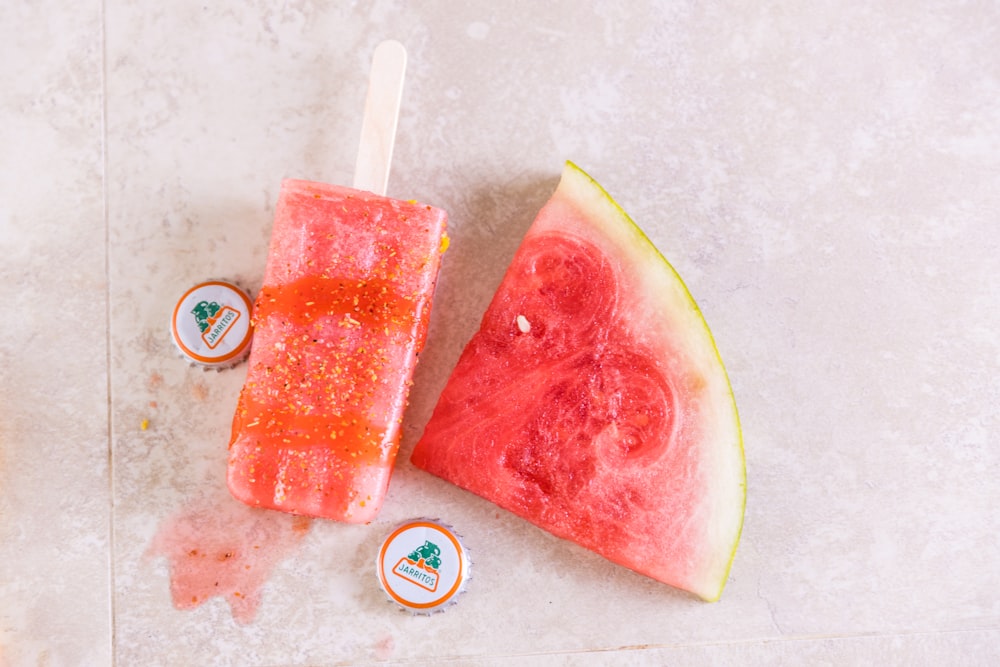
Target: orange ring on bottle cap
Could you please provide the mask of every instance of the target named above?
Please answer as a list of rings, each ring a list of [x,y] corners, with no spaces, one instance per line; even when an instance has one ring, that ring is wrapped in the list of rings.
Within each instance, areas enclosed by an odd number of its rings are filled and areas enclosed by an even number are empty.
[[[377,567],[380,584],[389,598],[405,609],[418,613],[429,613],[440,610],[454,601],[468,578],[469,568],[468,556],[458,536],[448,527],[435,521],[420,519],[401,524],[387,537],[379,550]]]
[[[194,362],[207,367],[218,367],[236,364],[248,354],[252,335],[251,316],[252,304],[247,292],[230,282],[219,280],[211,280],[194,285],[184,293],[175,305],[171,319],[171,333],[174,343],[183,355]]]

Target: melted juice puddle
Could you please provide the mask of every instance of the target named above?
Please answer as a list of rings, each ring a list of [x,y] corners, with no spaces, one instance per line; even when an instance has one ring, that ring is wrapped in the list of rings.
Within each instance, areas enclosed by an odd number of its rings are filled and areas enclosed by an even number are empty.
[[[251,508],[230,498],[219,499],[215,502],[204,502],[190,506],[162,523],[147,552],[147,556],[166,556],[169,563],[171,597],[177,609],[196,608],[215,595],[228,601],[235,622],[247,624],[253,621],[261,601],[261,590],[273,568],[292,553],[310,529],[310,519],[267,510]]]

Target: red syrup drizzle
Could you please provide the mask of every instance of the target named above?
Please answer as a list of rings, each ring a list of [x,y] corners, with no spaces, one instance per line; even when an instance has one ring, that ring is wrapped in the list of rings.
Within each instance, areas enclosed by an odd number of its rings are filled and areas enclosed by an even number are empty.
[[[177,609],[194,609],[216,595],[228,601],[235,622],[246,625],[253,621],[261,601],[261,590],[274,567],[293,552],[310,528],[310,519],[247,506],[227,497],[213,502],[202,502],[188,507],[162,523],[147,552],[147,556],[166,556],[169,562],[171,597]]]

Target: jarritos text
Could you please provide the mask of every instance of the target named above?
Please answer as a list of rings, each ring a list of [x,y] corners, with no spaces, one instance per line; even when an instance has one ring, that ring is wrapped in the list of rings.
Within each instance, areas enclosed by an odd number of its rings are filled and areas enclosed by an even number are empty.
[[[227,305],[221,305],[216,302],[200,301],[190,313],[194,316],[200,330],[202,339],[210,349],[214,349],[223,339],[240,317],[239,311]]]
[[[440,557],[441,551],[437,545],[429,541],[425,541],[424,545],[413,550],[408,556],[401,558],[393,568],[391,573],[431,592],[436,592],[440,578],[441,561]]]

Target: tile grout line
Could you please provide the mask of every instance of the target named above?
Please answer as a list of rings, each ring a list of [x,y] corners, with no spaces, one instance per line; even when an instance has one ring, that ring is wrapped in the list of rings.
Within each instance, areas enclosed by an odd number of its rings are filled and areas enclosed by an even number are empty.
[[[101,135],[102,213],[104,227],[105,319],[105,352],[107,412],[106,418],[107,432],[108,488],[108,590],[109,616],[108,620],[111,664],[116,664],[116,621],[115,558],[115,498],[113,440],[113,418],[111,358],[111,298],[110,223],[108,187],[108,102],[107,27],[107,0],[99,0],[99,38],[101,73]]]

